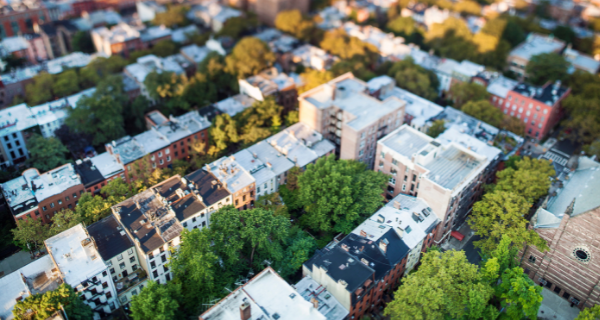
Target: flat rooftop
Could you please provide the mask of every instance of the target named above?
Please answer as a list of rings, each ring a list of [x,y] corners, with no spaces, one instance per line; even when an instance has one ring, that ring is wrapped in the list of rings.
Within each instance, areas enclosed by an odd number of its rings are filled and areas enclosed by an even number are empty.
[[[327,139],[323,139],[321,134],[311,129],[306,125],[299,122],[272,136],[265,140],[280,153],[293,162],[297,166],[301,168],[330,152],[335,150],[335,145]]]
[[[126,24],[121,22],[109,30],[108,28],[104,27],[97,28],[92,30],[92,34],[97,34],[105,41],[114,44],[124,42],[135,39],[140,37],[140,32],[132,27]]]
[[[205,46],[201,47],[195,44],[192,44],[181,48],[180,52],[189,59],[190,59],[197,64],[203,61],[208,55],[211,51],[210,49]]]
[[[405,113],[413,117],[410,124],[418,127],[422,127],[430,119],[443,112],[444,108],[441,106],[401,88],[396,87],[387,95],[382,95],[381,98],[384,99],[393,96],[401,100],[406,102]]]
[[[8,135],[22,131],[28,129],[37,125],[37,121],[35,115],[31,111],[27,104],[23,103],[18,105],[0,110],[0,137]]]
[[[509,56],[515,56],[528,61],[532,58],[531,57],[539,54],[546,53],[557,52],[561,50],[565,47],[565,42],[559,40],[551,36],[547,36],[539,34],[534,33],[530,33],[525,41],[519,45],[510,52]]]
[[[575,216],[592,210],[600,206],[600,197],[598,197],[598,191],[600,188],[600,163],[585,157],[580,157],[577,169],[569,175],[569,179],[564,182],[564,186],[557,191],[557,195],[550,198],[547,208],[549,212],[562,219],[568,207],[573,201],[575,202],[571,216]]]
[[[511,79],[505,77],[499,74],[496,78],[491,80],[487,88],[488,92],[501,98],[505,99],[510,91],[518,85],[518,81]]]
[[[74,52],[64,56],[50,60],[46,62],[46,66],[48,73],[53,74],[58,74],[68,69],[75,68],[81,68],[86,66],[94,59],[91,55],[80,52]]]
[[[255,183],[255,178],[237,162],[234,156],[230,156],[228,157],[223,157],[206,166],[206,169],[216,176],[220,182],[224,184],[224,187],[228,189],[233,194],[249,186],[253,183]]]
[[[210,206],[227,197],[231,195],[231,194],[217,179],[213,174],[202,169],[199,169],[185,176],[185,177],[190,184],[192,184],[197,194],[202,197],[204,203],[208,206]]]
[[[107,261],[133,247],[135,246],[132,241],[113,215],[111,215],[94,223],[87,227],[87,230],[89,234],[94,240],[100,254],[103,260]]]
[[[518,93],[524,96],[532,98],[549,106],[554,106],[556,102],[564,96],[567,92],[568,88],[561,86],[560,80],[555,83],[548,83],[542,87],[536,87],[532,85],[524,83],[519,83],[515,88],[514,86],[513,91]]]
[[[233,96],[215,103],[214,106],[222,112],[228,114],[232,117],[248,108],[252,106],[256,99],[244,94],[239,94],[234,96]]]
[[[245,284],[239,287],[218,303],[202,314],[200,318],[206,320],[240,320],[240,305],[247,304],[250,309],[251,320],[266,319],[308,319],[323,320],[328,319],[315,308],[313,304],[306,300],[291,286],[284,280],[272,269],[269,267],[262,271]]]
[[[95,88],[91,88],[67,97],[42,104],[37,106],[31,107],[31,113],[36,117],[38,125],[43,125],[64,119],[68,116],[69,108],[75,108],[78,102],[81,98],[91,96],[96,90]]]
[[[409,159],[413,159],[411,158],[434,140],[434,139],[423,133],[405,124],[403,125],[378,141],[378,143]]]
[[[252,152],[247,149],[244,149],[234,154],[237,163],[242,166],[245,170],[251,174],[255,181],[257,186],[260,186],[265,183],[276,178],[276,174],[264,163],[259,159],[257,154],[253,154]]]
[[[77,286],[82,282],[95,276],[108,268],[102,259],[93,242],[90,238],[82,224],[76,226],[64,231],[57,235],[45,240],[45,244],[57,265],[66,283],[72,286]]]
[[[478,168],[482,164],[481,160],[453,145],[438,153],[437,156],[430,162],[422,164],[425,168],[429,170],[428,176],[432,181],[446,189],[452,190],[463,181],[472,175]]]
[[[293,162],[280,152],[274,147],[266,141],[261,141],[246,149],[247,150],[254,155],[272,171],[277,176],[289,170],[295,166]]]
[[[138,83],[143,84],[145,79],[147,75],[153,72],[159,72],[157,73],[167,72],[173,72],[178,75],[185,73],[185,70],[176,62],[168,59],[160,58],[154,55],[148,55],[143,57],[138,58],[137,62],[129,65],[125,67],[125,71],[135,79]]]
[[[98,170],[104,179],[109,178],[119,173],[124,171],[123,165],[118,162],[115,157],[111,155],[107,152],[104,152],[90,159],[92,163]]]
[[[148,27],[142,30],[140,34],[140,37],[142,41],[151,41],[165,37],[170,36],[172,32],[172,30],[162,25],[158,26]]]
[[[307,301],[312,303],[314,298],[318,303],[318,311],[325,316],[327,320],[343,320],[349,313],[326,288],[323,288],[322,286],[309,276],[305,276],[304,278],[294,285],[297,292]]]

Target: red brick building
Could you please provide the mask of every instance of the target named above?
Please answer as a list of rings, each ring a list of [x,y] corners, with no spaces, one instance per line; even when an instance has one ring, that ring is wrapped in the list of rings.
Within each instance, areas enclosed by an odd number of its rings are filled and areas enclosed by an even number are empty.
[[[367,313],[385,306],[385,301],[390,301],[394,291],[399,286],[401,277],[411,271],[420,259],[421,253],[432,245],[436,236],[436,227],[440,221],[424,200],[404,195],[399,195],[340,241],[336,239],[303,264],[303,276],[309,276],[331,293],[349,312],[347,319],[360,319]]]
[[[579,308],[590,307],[600,303],[600,265],[597,261],[600,257],[600,198],[597,193],[600,188],[600,164],[582,156],[579,160],[578,169],[569,174],[569,179],[564,182],[564,187],[550,195],[532,218],[530,228],[534,230],[548,243],[549,251],[541,252],[532,246],[525,247],[521,256],[521,264],[527,274],[538,284],[546,287]]]
[[[35,23],[40,24],[51,21],[46,8],[40,2],[35,2],[29,5],[22,2],[12,5],[5,5],[0,7],[0,39],[30,33],[34,33],[33,27]]]
[[[64,209],[74,209],[80,196],[85,192],[84,187],[72,164],[66,164],[42,174],[41,175],[37,169],[33,168],[23,171],[22,176],[7,182],[1,185],[3,194],[16,221],[20,221],[29,218],[42,220],[44,224],[51,222],[51,218],[58,212]]]

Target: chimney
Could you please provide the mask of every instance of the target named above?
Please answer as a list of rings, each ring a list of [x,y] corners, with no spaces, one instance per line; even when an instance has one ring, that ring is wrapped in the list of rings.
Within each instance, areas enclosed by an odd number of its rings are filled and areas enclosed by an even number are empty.
[[[312,305],[313,303],[314,308],[318,310],[319,302],[315,297],[312,297],[311,300]]]
[[[251,308],[250,304],[246,301],[244,301],[240,307],[240,319],[243,320],[249,320],[251,317]]]
[[[379,246],[381,250],[385,253],[387,252],[387,247],[389,243],[389,241],[385,238],[383,239],[379,242]]]

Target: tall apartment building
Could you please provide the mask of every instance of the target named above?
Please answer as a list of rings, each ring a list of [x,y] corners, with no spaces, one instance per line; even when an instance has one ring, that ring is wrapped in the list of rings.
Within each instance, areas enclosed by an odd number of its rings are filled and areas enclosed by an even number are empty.
[[[385,196],[390,199],[399,194],[406,194],[425,200],[431,207],[441,221],[435,240],[439,243],[449,234],[453,226],[464,220],[470,211],[474,202],[478,200],[483,192],[483,185],[490,182],[493,178],[498,164],[502,158],[501,151],[485,142],[460,131],[460,127],[451,126],[441,135],[435,139],[406,125],[404,125],[377,142],[377,151],[376,170],[391,175]]]
[[[400,194],[369,218],[343,239],[317,251],[314,256],[303,264],[303,276],[308,276],[332,294],[349,313],[348,319],[360,319],[371,310],[375,310],[385,305],[385,301],[389,301],[399,283],[399,279],[412,270],[420,258],[422,252],[432,245],[439,220],[425,200]]]
[[[124,166],[125,176],[129,180],[136,175],[134,163],[138,161],[148,161],[152,169],[169,167],[176,159],[184,160],[190,156],[191,144],[197,140],[202,140],[208,147],[208,130],[210,123],[207,118],[201,117],[197,111],[192,111],[178,117],[166,117],[156,110],[146,116],[147,122],[150,126],[150,130],[132,137],[126,136],[105,145],[106,149],[110,155],[115,157],[118,163]]]
[[[62,279],[74,289],[85,303],[91,307],[93,311],[101,317],[109,314],[118,308],[119,304],[117,300],[117,292],[107,265],[103,260],[94,241],[83,226],[82,223],[44,241],[48,252],[61,274]]]
[[[526,41],[514,48],[509,54],[507,58],[508,66],[509,70],[521,77],[526,77],[525,69],[530,60],[533,56],[545,53],[560,53],[565,47],[565,42],[564,42],[553,37],[552,35],[548,36],[534,33],[530,33],[527,37]]]
[[[49,223],[54,215],[63,209],[74,209],[80,196],[85,192],[84,187],[72,164],[66,164],[42,174],[36,168],[31,168],[24,171],[21,176],[5,183],[1,185],[3,194],[12,213],[15,220],[18,221],[29,218],[36,219],[42,219],[44,224]]]
[[[271,267],[267,267],[243,285],[239,287],[208,310],[200,315],[199,320],[236,320],[265,319],[269,318],[276,319],[289,319],[342,320],[348,313],[330,294],[327,298],[321,293],[327,290],[317,286],[306,277],[307,281],[300,283],[302,291],[290,285],[274,271]]]
[[[256,180],[245,168],[238,163],[234,155],[227,157],[223,157],[211,163],[206,165],[204,169],[214,175],[219,183],[232,194],[233,204],[236,208],[245,210],[251,208],[253,208],[256,197]]]
[[[306,125],[302,123],[297,123],[282,131],[246,149],[240,151],[234,155],[237,162],[254,177],[256,185],[256,198],[258,199],[260,196],[270,194],[277,191],[280,185],[285,184],[288,171],[295,166],[305,169],[308,164],[315,163],[320,158],[333,153],[336,147],[329,140],[323,139],[322,135],[312,130]]]
[[[231,204],[232,200],[229,193],[221,191],[216,192],[210,188],[219,189],[217,180],[213,180],[208,184],[208,179],[203,180],[203,184],[199,186],[195,181],[191,181],[176,175],[112,207],[113,214],[127,234],[133,239],[137,252],[140,266],[151,280],[163,283],[172,279],[172,273],[167,265],[170,255],[170,248],[177,248],[180,243],[180,235],[184,228],[191,229],[208,227],[210,222],[210,215],[220,207]],[[209,206],[205,201],[203,195],[212,202]],[[199,176],[192,173],[188,176],[196,178]],[[224,197],[217,200],[220,196]]]
[[[372,169],[375,159],[375,152],[377,140],[400,126],[403,122],[406,103],[396,97],[391,96],[382,101],[370,96],[367,83],[354,77],[351,73],[347,73],[325,84],[303,93],[299,98],[300,103],[299,107],[300,121],[336,144],[337,152],[341,159],[348,159],[357,160],[365,163]]]
[[[94,223],[87,227],[87,232],[93,240],[102,259],[109,269],[109,273],[114,283],[119,303],[122,307],[129,304],[132,297],[138,294],[147,282],[147,275],[140,265],[134,243],[120,225],[113,215],[107,217]]]
[[[600,267],[597,260],[600,255],[600,238],[598,232],[600,213],[600,200],[597,191],[600,186],[600,164],[586,157],[580,157],[577,169],[569,174],[564,181],[564,186],[551,193],[535,213],[531,220],[530,228],[537,232],[542,239],[546,240],[549,250],[545,252],[541,252],[533,246],[527,246],[522,251],[520,260],[526,274],[538,284],[546,287],[564,299],[573,306],[580,308],[587,308],[600,304],[600,288],[598,284],[600,280]]]

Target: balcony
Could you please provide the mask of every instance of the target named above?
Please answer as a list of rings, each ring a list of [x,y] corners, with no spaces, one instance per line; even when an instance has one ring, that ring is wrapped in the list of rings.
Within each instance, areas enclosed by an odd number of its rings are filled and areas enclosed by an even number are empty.
[[[139,268],[136,270],[131,274],[117,281],[115,285],[116,285],[117,293],[119,293],[123,292],[136,285],[147,278],[147,274],[146,273],[142,268]]]

